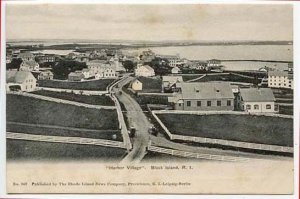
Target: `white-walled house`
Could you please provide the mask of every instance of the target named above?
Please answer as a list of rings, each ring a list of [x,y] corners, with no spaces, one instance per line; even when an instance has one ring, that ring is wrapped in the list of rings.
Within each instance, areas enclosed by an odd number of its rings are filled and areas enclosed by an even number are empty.
[[[268,87],[273,88],[285,88],[292,89],[294,88],[293,83],[293,74],[289,74],[289,72],[287,71],[269,71],[268,74]]]
[[[39,64],[35,61],[29,60],[31,61],[23,61],[20,66],[19,70],[22,71],[39,71]]]
[[[31,72],[27,71],[20,71],[12,70],[6,72],[6,90],[9,91],[21,91],[30,92],[35,90],[36,88],[36,79],[32,74]]]
[[[48,70],[46,71],[41,71],[39,75],[38,74],[38,79],[41,80],[52,80],[54,76],[52,72]]]
[[[240,91],[238,98],[238,106],[242,111],[249,112],[259,112],[264,113],[273,112],[277,112],[275,105],[275,98],[273,93],[271,89],[269,88],[241,88]]]
[[[135,68],[135,76],[139,76],[148,77],[155,76],[155,74],[154,69],[147,65],[138,65],[136,70]]]
[[[108,68],[102,68],[101,70],[97,70],[99,71],[95,74],[95,79],[108,78],[117,78],[117,75],[115,69],[110,67],[106,67]]]
[[[131,87],[134,91],[141,91],[143,87],[143,86],[142,82],[137,79],[133,81]]]

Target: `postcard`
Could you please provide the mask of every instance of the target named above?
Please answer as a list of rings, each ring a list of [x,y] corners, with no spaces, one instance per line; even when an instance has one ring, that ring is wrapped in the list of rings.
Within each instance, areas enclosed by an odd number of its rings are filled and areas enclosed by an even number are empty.
[[[172,4],[104,4],[100,2],[86,3],[4,2],[5,16],[5,64],[1,67],[5,73],[4,90],[6,113],[6,194],[194,194],[272,194],[291,195],[295,193],[294,178],[295,137],[294,120],[294,77],[293,4],[218,3]]]

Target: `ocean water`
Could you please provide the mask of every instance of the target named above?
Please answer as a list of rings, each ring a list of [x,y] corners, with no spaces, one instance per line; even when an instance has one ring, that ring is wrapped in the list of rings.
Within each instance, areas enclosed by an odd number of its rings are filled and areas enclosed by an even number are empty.
[[[230,46],[183,46],[161,47],[144,48],[134,49],[128,49],[124,50],[125,53],[134,54],[141,52],[145,50],[150,49],[157,54],[168,55],[174,55],[179,54],[181,58],[186,58],[192,60],[207,60],[211,59],[232,60],[261,60],[284,61],[293,61],[293,45],[232,45]],[[246,61],[239,62],[223,62],[223,64],[227,70],[256,70],[262,67],[266,66],[282,70],[287,68],[287,63],[256,62]]]

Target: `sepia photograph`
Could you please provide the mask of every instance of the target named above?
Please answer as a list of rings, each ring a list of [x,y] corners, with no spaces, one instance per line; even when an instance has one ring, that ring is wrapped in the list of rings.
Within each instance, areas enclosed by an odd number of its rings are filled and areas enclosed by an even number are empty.
[[[4,93],[6,104],[6,192],[10,194],[97,193],[148,194],[294,194],[294,175],[295,133],[299,130],[294,128],[294,36],[293,3],[275,4],[271,2],[263,4],[249,3],[141,4],[61,3],[26,2],[8,1],[4,3],[5,15],[5,65],[0,65],[3,73],[5,70]]]

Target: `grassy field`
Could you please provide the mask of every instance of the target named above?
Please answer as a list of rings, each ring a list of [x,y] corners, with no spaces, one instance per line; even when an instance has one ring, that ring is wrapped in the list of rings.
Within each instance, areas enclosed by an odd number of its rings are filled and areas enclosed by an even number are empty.
[[[5,129],[9,132],[23,133],[39,135],[61,136],[72,137],[82,137],[86,138],[103,139],[109,140],[120,141],[122,142],[123,140],[120,130],[96,130],[77,128],[62,127],[46,125],[40,126],[30,126],[25,124],[7,123],[7,128]]]
[[[13,140],[7,139],[7,160],[52,160],[64,160],[62,161],[71,160],[85,160],[110,161],[120,161],[124,156],[126,152],[125,149],[114,148],[97,146],[85,145],[67,144],[59,143],[55,143],[39,142],[31,141]]]
[[[44,87],[57,88],[65,89],[84,90],[90,90],[103,91],[107,89],[105,88],[115,80],[116,79],[103,79],[99,80],[92,81],[76,82],[61,81],[49,80],[38,80],[38,83],[40,87]]]
[[[293,115],[293,106],[281,106],[280,104],[279,109],[279,113],[282,114],[289,115]]]
[[[114,106],[114,103],[111,98],[105,95],[83,95],[65,92],[59,92],[43,90],[33,91],[32,93],[40,95],[45,96],[56,98],[73,101],[89,104],[96,105],[110,106]]]
[[[284,118],[262,116],[242,115],[210,115],[166,114],[159,114],[157,115],[170,131],[172,133],[181,135],[212,138],[248,142],[266,144],[286,146],[293,146],[293,120]]]
[[[194,81],[195,82],[201,82],[218,81],[224,81],[239,82],[248,83],[257,84],[261,81],[253,78],[249,78],[243,77],[233,74],[227,74],[223,75],[219,74],[221,75],[208,75],[198,80]]]
[[[148,93],[160,93],[162,88],[162,80],[160,78],[156,77],[139,77],[138,80],[142,82],[143,88],[141,92]]]
[[[103,109],[101,110],[75,106],[66,104],[63,104],[47,101],[37,99],[18,95],[7,94],[7,113],[6,115],[7,121],[28,123],[35,124],[43,124],[70,127],[91,129],[108,130],[114,130],[118,129],[118,123],[117,114],[116,110],[107,110]]]

